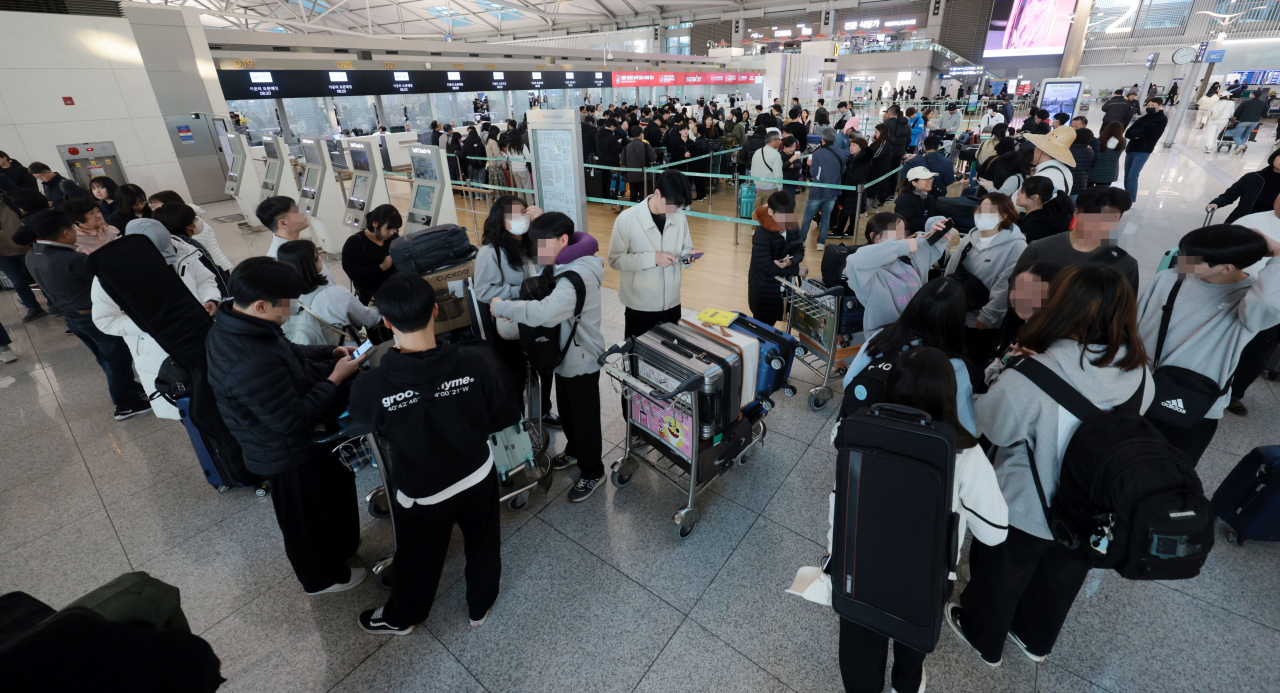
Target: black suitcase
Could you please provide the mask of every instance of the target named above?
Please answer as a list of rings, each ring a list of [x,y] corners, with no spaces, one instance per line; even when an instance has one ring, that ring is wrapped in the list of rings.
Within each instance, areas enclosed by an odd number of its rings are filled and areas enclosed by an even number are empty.
[[[956,447],[954,430],[946,423],[933,421],[922,411],[890,404],[877,404],[842,419],[836,442],[838,448],[833,546],[829,567],[833,583],[832,604],[838,615],[921,652],[930,652],[936,647],[943,618],[949,572],[955,567],[957,515],[951,509]]]
[[[389,253],[398,271],[422,275],[444,267],[455,265],[468,258],[474,256],[476,249],[470,242],[466,229],[455,224],[447,224],[428,228],[402,236],[392,241]]]
[[[601,198],[604,196],[605,184],[609,173],[611,172],[605,169],[586,167],[584,173],[585,192],[587,197]],[[600,159],[594,154],[587,154],[588,164],[597,165]]]

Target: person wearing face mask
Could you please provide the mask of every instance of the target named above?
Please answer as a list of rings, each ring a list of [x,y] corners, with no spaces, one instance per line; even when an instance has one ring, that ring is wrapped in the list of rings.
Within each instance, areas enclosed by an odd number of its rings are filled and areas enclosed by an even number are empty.
[[[979,367],[987,362],[993,349],[1008,306],[1008,282],[1018,259],[1027,246],[1026,239],[1017,225],[1018,213],[1010,197],[1000,193],[992,193],[984,198],[974,213],[975,228],[965,236],[947,263],[945,276],[971,275],[967,281],[979,280],[988,293],[985,305],[966,305],[966,346],[969,364]]]
[[[784,319],[785,313],[777,277],[794,277],[800,274],[799,258],[803,258],[803,243],[798,234],[798,223],[794,197],[784,191],[774,191],[765,205],[756,209],[752,216],[759,224],[752,236],[752,251],[748,277],[748,302],[753,318],[771,325]]]
[[[1129,142],[1127,147],[1124,165],[1124,186],[1131,199],[1136,199],[1140,173],[1157,144],[1167,125],[1168,119],[1161,109],[1163,102],[1159,97],[1153,97],[1147,102],[1145,115],[1138,118],[1126,131],[1125,135]]]
[[[344,244],[342,255],[342,268],[351,280],[361,304],[367,305],[383,282],[397,271],[392,262],[389,252],[391,242],[396,238],[403,223],[402,215],[392,204],[383,204],[366,214],[365,227],[360,233],[351,235]]]
[[[543,213],[539,207],[527,205],[516,196],[504,195],[496,200],[485,221],[482,232],[482,244],[475,258],[474,291],[482,313],[488,313],[493,299],[518,300],[523,280],[536,273],[536,265],[527,253],[527,234],[531,221]],[[490,341],[501,361],[507,366],[513,381],[508,393],[522,411],[528,375],[527,360],[519,340],[502,339],[494,330],[490,330]],[[561,429],[561,421],[552,411],[551,396],[553,385],[551,370],[536,373],[540,380],[542,423],[549,428]]]
[[[1031,351],[1018,347],[1018,332],[1044,304],[1047,299],[1051,282],[1061,268],[1056,263],[1040,261],[1013,275],[1010,283],[1009,300],[1010,310],[1000,331],[1000,338],[996,350],[997,357],[984,370],[984,382],[989,386],[999,375],[1012,357],[1019,355],[1034,355]]]
[[[1089,175],[1089,186],[1108,186],[1119,178],[1120,158],[1126,146],[1127,142],[1124,136],[1124,125],[1116,121],[1105,124],[1098,138],[1100,142],[1100,148],[1092,170]],[[1082,191],[1077,190],[1077,195]]]
[[[863,331],[868,339],[878,330],[898,319],[905,307],[927,279],[929,270],[942,256],[949,243],[950,232],[930,243],[925,236],[910,236],[904,219],[897,213],[882,212],[871,217],[865,226],[868,243],[847,257],[844,276],[864,309]],[[939,233],[946,228],[946,220],[938,217],[930,220],[930,234]]]
[[[235,266],[221,250],[212,227],[197,215],[190,237],[214,264],[229,275]],[[171,190],[165,190],[151,195],[148,200],[153,213],[167,204],[179,205],[186,204],[179,194]],[[190,205],[191,209],[198,215],[203,213],[203,209],[197,205]]]
[[[1115,243],[1115,233],[1122,216],[1132,206],[1128,195],[1123,189],[1112,186],[1100,186],[1086,189],[1078,196],[1071,230],[1065,234],[1058,234],[1030,243],[1019,259],[1013,273],[1019,273],[1038,261],[1050,261],[1061,267],[1096,262],[1113,266],[1123,274],[1135,291],[1139,283],[1138,262]]]

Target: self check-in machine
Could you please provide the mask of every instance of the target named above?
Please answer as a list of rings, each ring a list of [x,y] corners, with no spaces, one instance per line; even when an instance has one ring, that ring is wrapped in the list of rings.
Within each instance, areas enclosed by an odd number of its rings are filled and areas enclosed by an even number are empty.
[[[227,137],[232,156],[232,161],[229,169],[225,192],[234,198],[241,213],[249,225],[257,225],[259,221],[256,216],[256,209],[261,195],[262,185],[256,168],[251,160],[250,145],[245,135],[237,132],[230,132]]]
[[[323,251],[332,254],[340,253],[349,233],[343,225],[343,187],[338,183],[331,169],[329,155],[325,139],[302,137],[300,142],[306,166],[303,176],[303,183],[298,197],[299,210],[309,216],[312,233]]]
[[[263,135],[263,147],[266,160],[266,169],[261,185],[261,194],[259,198],[259,203],[267,198],[277,196],[286,196],[297,200],[299,196],[297,181],[292,172],[290,163],[288,146],[281,137],[273,135]]]
[[[358,231],[364,228],[365,213],[389,201],[384,179],[382,180],[380,154],[377,143],[372,141],[358,141],[353,139],[345,141],[351,163],[352,174],[351,185],[347,198],[343,220],[343,224],[351,230]]]
[[[457,216],[444,149],[435,146],[415,144],[409,147],[409,155],[412,171],[410,205],[405,222],[405,234],[433,226],[457,223]]]

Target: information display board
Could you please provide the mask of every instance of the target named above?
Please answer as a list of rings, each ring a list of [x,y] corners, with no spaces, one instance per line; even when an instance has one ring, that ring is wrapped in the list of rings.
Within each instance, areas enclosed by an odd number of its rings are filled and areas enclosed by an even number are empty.
[[[587,227],[586,203],[581,134],[576,110],[568,109],[532,110],[527,112],[529,129],[532,139],[533,175],[537,204],[546,212],[556,211],[566,214],[574,223],[575,230],[585,232]]]

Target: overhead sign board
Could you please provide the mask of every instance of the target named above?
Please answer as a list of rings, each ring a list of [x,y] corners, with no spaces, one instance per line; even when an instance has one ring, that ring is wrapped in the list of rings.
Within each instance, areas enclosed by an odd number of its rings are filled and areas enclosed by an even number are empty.
[[[1204,62],[1213,63],[1222,63],[1225,59],[1225,49],[1221,49],[1217,50],[1208,50],[1205,54]]]

